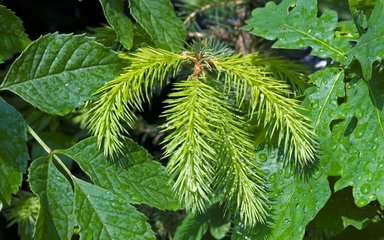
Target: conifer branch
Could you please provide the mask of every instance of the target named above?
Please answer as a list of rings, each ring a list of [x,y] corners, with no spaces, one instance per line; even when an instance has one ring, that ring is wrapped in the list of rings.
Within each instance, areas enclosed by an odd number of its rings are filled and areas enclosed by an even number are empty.
[[[175,180],[174,189],[180,200],[185,206],[187,210],[196,213],[204,212],[209,203],[212,192],[212,184],[214,176],[214,166],[216,159],[216,150],[211,146],[220,139],[214,130],[213,121],[218,120],[212,114],[217,104],[217,99],[211,93],[211,89],[196,77],[186,81],[177,83],[173,93],[170,94],[170,98],[166,101],[169,105],[164,114],[167,118],[166,123],[163,127],[164,131],[172,130],[173,132],[165,138],[165,157],[169,157],[169,161],[166,169]]]
[[[220,163],[217,167],[217,173],[215,181],[217,192],[221,194],[226,201],[227,207],[229,209],[233,203],[238,211],[238,213],[243,224],[248,227],[254,226],[257,223],[265,223],[268,215],[267,208],[268,198],[264,188],[265,184],[263,177],[263,173],[255,158],[254,146],[249,135],[242,129],[246,124],[243,118],[238,117],[227,101],[222,100],[219,102],[221,106],[220,111],[222,115],[220,128],[221,148],[219,159]]]
[[[171,106],[165,113],[167,118],[165,130],[175,130],[165,139],[166,147],[166,156],[171,157],[166,168],[176,180],[174,187],[175,192],[190,211],[195,212],[203,212],[207,206],[214,192],[222,197],[229,208],[233,202],[239,213],[240,219],[248,226],[252,226],[258,222],[265,222],[267,214],[266,208],[267,198],[263,187],[265,183],[262,177],[262,171],[255,161],[254,147],[246,132],[241,129],[244,124],[241,118],[236,116],[222,94],[206,83],[207,79],[197,77],[188,81],[177,84],[175,92],[171,94],[172,99],[167,101]]]
[[[88,119],[87,123],[92,134],[97,136],[99,147],[103,149],[106,156],[113,158],[120,153],[123,145],[122,134],[126,131],[121,123],[124,122],[130,126],[135,121],[134,109],[142,109],[141,105],[146,99],[150,99],[155,84],[160,84],[167,79],[169,75],[175,75],[186,58],[183,56],[159,49],[147,48],[142,48],[137,53],[125,55],[125,54],[119,55],[123,58],[131,61],[131,65],[126,68],[124,74],[109,82],[95,93],[101,96],[95,101],[88,113]]]
[[[298,101],[288,97],[291,93],[287,84],[281,81],[271,78],[271,73],[263,69],[253,67],[253,55],[243,56],[239,55],[231,57],[220,57],[210,60],[214,64],[219,72],[223,73],[228,91],[233,90],[235,91],[239,105],[241,105],[249,92],[250,96],[250,114],[256,113],[256,117],[262,122],[265,127],[269,127],[268,137],[272,137],[276,131],[278,135],[278,144],[284,146],[284,151],[286,159],[297,169],[303,169],[314,162],[317,145],[316,138],[308,118],[299,112],[303,110],[300,106]]]

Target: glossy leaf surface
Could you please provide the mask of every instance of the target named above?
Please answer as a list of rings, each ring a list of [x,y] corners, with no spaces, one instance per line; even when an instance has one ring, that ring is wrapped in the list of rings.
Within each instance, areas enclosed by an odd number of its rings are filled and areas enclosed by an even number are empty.
[[[36,224],[34,235],[34,239],[44,239],[48,240],[53,239],[59,239],[70,240],[72,237],[73,229],[75,225],[75,218],[73,212],[74,194],[71,185],[63,174],[57,169],[52,161],[51,157],[42,157],[33,161],[32,165],[29,169],[29,181],[32,191],[39,196],[40,206],[39,215]]]
[[[22,182],[23,173],[26,171],[28,159],[29,159],[26,142],[27,138],[26,133],[27,129],[23,118],[19,112],[15,108],[8,104],[0,97],[0,174],[1,178],[0,185],[0,200],[4,203],[9,204],[11,199],[12,194],[17,192]]]
[[[101,86],[118,75],[122,66],[120,60],[114,52],[91,39],[82,35],[60,34],[54,33],[42,37],[32,43],[20,56],[12,65],[1,87],[17,94],[25,100],[41,110],[51,114],[64,115],[70,112],[77,107],[83,105],[85,101],[92,99],[92,94]]]
[[[257,8],[252,13],[252,18],[245,23],[249,24],[244,29],[250,30],[252,34],[271,40],[277,40],[272,47],[278,48],[295,49],[302,49],[308,46],[312,48],[311,54],[317,56],[324,58],[332,58],[338,61],[342,62],[346,60],[346,54],[350,47],[349,42],[335,37],[335,30],[338,20],[336,12],[331,11],[327,11],[318,18],[317,15],[318,10],[317,5],[317,0],[284,0],[278,5],[271,1],[263,8]]]
[[[132,15],[136,20],[147,32],[151,37],[156,46],[164,49],[174,51],[178,51],[182,47],[185,40],[186,34],[185,26],[183,24],[180,19],[177,18],[170,0],[129,0],[129,5]]]
[[[29,38],[24,31],[24,28],[22,22],[13,12],[2,5],[0,5],[0,32],[1,36],[0,45],[0,64],[9,59],[16,53],[22,51],[30,42]]]
[[[130,139],[125,139],[124,158],[119,160],[127,166],[121,166],[114,163],[110,162],[98,148],[96,138],[92,137],[84,140],[69,149],[60,152],[70,157],[77,162],[80,166],[91,178],[94,183],[104,188],[109,189],[129,202],[135,204],[143,203],[161,209],[167,209],[174,210],[178,208],[177,200],[173,196],[169,177],[165,173],[164,168],[149,155],[146,150],[141,147]]]
[[[83,181],[79,179],[75,178],[75,211],[77,222],[80,227],[80,239],[101,239],[105,240],[112,239],[132,239],[143,240],[156,239],[152,231],[150,226],[146,221],[146,217],[123,199],[109,191],[92,184]]]

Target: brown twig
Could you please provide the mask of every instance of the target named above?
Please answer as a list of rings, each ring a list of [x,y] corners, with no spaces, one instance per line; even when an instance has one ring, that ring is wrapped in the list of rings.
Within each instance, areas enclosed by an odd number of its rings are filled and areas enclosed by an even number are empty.
[[[240,5],[245,4],[249,1],[245,0],[231,0],[233,1],[220,2],[210,3],[206,5],[205,5],[189,14],[183,22],[185,25],[189,24],[196,15],[205,11],[211,8],[216,7],[221,7],[235,5]]]

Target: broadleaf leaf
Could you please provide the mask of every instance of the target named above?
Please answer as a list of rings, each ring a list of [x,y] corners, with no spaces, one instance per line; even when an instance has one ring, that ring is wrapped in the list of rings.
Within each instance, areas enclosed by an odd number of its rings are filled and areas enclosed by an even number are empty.
[[[331,198],[321,211],[319,212],[314,221],[315,226],[323,231],[324,235],[327,239],[331,238],[345,230],[348,226],[352,226],[360,230],[375,222],[375,218],[380,218],[379,216],[380,212],[379,207],[373,204],[362,208],[357,207],[354,202],[351,192],[351,188],[347,188],[333,194]]]
[[[17,110],[0,98],[0,174],[2,177],[0,183],[0,199],[4,204],[9,204],[11,199],[12,194],[17,192],[22,182],[22,178],[23,174],[26,170],[29,157],[26,142],[27,138],[26,131],[27,131],[25,122],[21,115]]]
[[[243,29],[250,30],[252,34],[263,37],[269,40],[277,40],[272,47],[276,48],[301,49],[308,46],[312,48],[311,54],[317,56],[324,58],[332,58],[340,62],[346,61],[346,54],[350,47],[349,41],[339,38],[335,38],[335,30],[338,21],[337,14],[332,11],[327,11],[317,19],[317,0],[284,0],[281,4],[277,5],[273,2],[268,2],[264,8],[257,8],[252,13],[252,18],[245,23],[249,24]]]
[[[43,36],[28,46],[28,47],[12,65],[1,87],[17,94],[25,100],[41,110],[51,114],[64,115],[68,113],[77,107],[81,106],[85,101],[92,99],[92,94],[105,83],[118,75],[122,67],[121,61],[114,52],[89,38],[82,35],[58,34],[56,33]]]
[[[336,122],[341,120],[340,119],[338,100],[345,98],[344,81],[345,74],[337,68],[331,67],[314,73],[310,77],[310,81],[316,86],[314,86],[306,91],[307,97],[303,103],[304,107],[309,110],[307,115],[312,119],[314,129],[317,135],[320,136],[319,140],[320,142],[321,156],[327,156],[321,158],[322,163],[327,169],[327,174],[333,176],[339,175],[341,171],[341,167],[338,165],[336,160],[340,157],[340,152],[334,150],[339,149],[340,142],[332,137],[332,129],[330,125],[332,121]]]
[[[341,178],[335,185],[335,190],[341,189],[347,186],[353,186],[353,193],[357,206],[361,207],[366,205],[370,202],[378,199],[381,204],[384,204],[384,198],[383,194],[384,188],[383,181],[384,183],[384,113],[383,109],[384,87],[382,76],[375,76],[369,83],[361,79],[354,85],[347,88],[347,102],[341,106],[341,111],[342,117],[347,120],[341,123],[339,128],[344,130],[346,134],[334,136],[342,145],[346,152],[340,152],[339,162],[344,167]],[[348,130],[350,122],[356,120],[355,128]]]
[[[136,20],[147,32],[151,37],[156,46],[164,49],[174,51],[178,51],[182,47],[185,40],[186,34],[186,29],[181,20],[176,17],[172,4],[169,0],[129,0],[129,5],[132,15]]]
[[[29,38],[24,31],[24,26],[23,28],[22,22],[15,14],[4,6],[0,4],[0,31],[1,35],[0,48],[0,64],[9,59],[16,53],[22,51],[30,42]]]
[[[119,160],[127,164],[126,168],[110,162],[98,148],[96,137],[91,137],[80,142],[67,150],[61,150],[60,153],[67,155],[77,162],[80,166],[91,178],[95,184],[104,188],[109,189],[118,195],[126,199],[129,203],[138,204],[143,203],[161,209],[177,210],[178,206],[177,202],[172,193],[169,178],[165,173],[164,168],[157,162],[153,161],[151,156],[145,150],[130,139],[125,139],[124,158]]]
[[[258,225],[250,230],[242,229],[239,225],[232,239],[268,239],[272,240],[279,239],[302,240],[304,235],[306,226],[316,215],[325,204],[330,196],[330,191],[328,182],[326,176],[322,171],[322,169],[318,169],[308,180],[297,177],[289,167],[284,167],[283,163],[279,159],[277,151],[268,152],[264,150],[258,152],[259,158],[263,161],[261,165],[266,173],[266,177],[269,181],[270,197],[273,201],[272,207],[272,223],[270,228],[264,225]]]
[[[75,218],[73,212],[74,194],[71,185],[65,177],[55,166],[51,157],[42,157],[33,161],[32,165],[29,169],[29,181],[32,191],[39,196],[40,206],[39,215],[35,226],[34,239],[65,239],[71,239],[75,222]]]
[[[304,105],[310,110],[309,115],[313,119],[318,118],[320,123],[315,129],[317,134],[323,137],[320,144],[321,156],[320,160],[328,175],[342,177],[335,184],[335,191],[352,185],[356,205],[362,207],[377,199],[382,205],[384,202],[383,187],[384,175],[384,113],[383,109],[384,87],[381,73],[375,73],[369,83],[358,77],[348,78],[348,82],[344,83],[344,74],[336,69],[327,69],[313,75],[312,79],[317,85],[309,95]],[[319,109],[323,109],[322,116],[319,117]],[[328,86],[335,85],[333,89]]]
[[[142,240],[155,239],[154,233],[152,231],[150,226],[146,221],[146,217],[123,199],[105,189],[99,187],[83,181],[74,177],[75,181],[75,213],[80,229],[80,239],[101,239],[105,240],[112,239],[133,239]]]
[[[384,0],[377,0],[375,7],[368,21],[368,29],[366,33],[361,36],[355,47],[351,50],[350,54],[356,57],[359,61],[361,63],[363,75],[366,80],[370,79],[372,75],[372,65],[374,61],[381,60],[384,56],[384,24],[383,26],[384,18],[383,14],[384,10]]]
[[[124,10],[124,0],[100,0],[105,16],[108,22],[112,27],[116,33],[118,39],[123,45],[127,49],[131,49],[133,45],[134,30],[132,22],[129,17],[125,15]]]

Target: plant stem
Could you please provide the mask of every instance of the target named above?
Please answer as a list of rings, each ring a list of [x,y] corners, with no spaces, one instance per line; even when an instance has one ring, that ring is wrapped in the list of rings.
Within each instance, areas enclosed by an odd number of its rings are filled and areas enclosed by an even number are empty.
[[[27,125],[28,129],[29,132],[32,136],[43,148],[48,154],[52,154],[52,150],[47,145],[38,135],[29,125]]]
[[[216,7],[220,7],[234,5],[241,5],[247,3],[247,1],[245,0],[231,0],[233,1],[222,2],[210,3],[205,5],[189,14],[185,20],[182,22],[186,25],[189,24],[196,15],[205,11],[211,8]]]
[[[32,136],[42,147],[48,154],[53,156],[53,157],[62,168],[68,175],[72,180],[72,177],[73,179],[72,174],[70,171],[62,161],[57,155],[54,151],[51,150],[51,149],[40,137],[29,125],[27,125],[28,129],[28,131]]]

